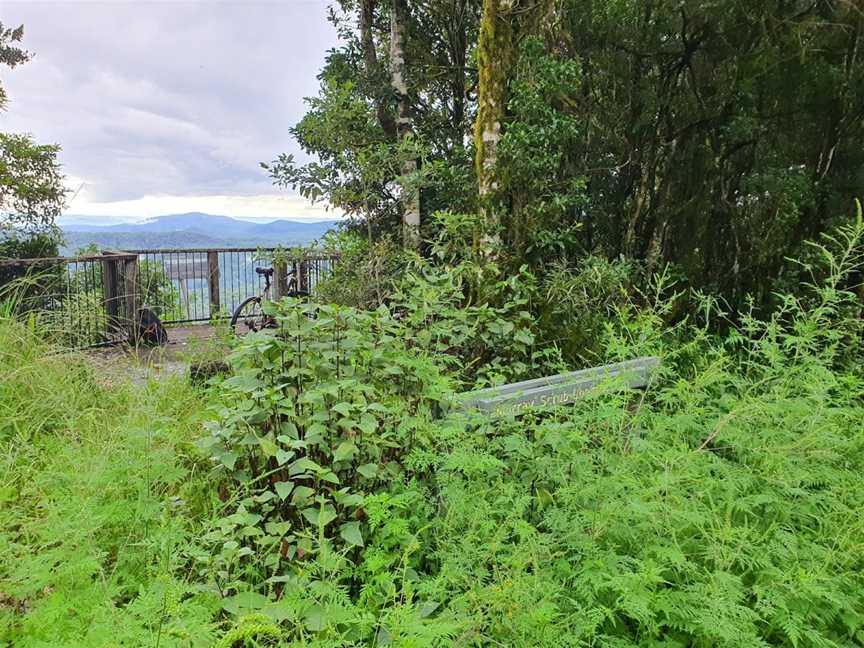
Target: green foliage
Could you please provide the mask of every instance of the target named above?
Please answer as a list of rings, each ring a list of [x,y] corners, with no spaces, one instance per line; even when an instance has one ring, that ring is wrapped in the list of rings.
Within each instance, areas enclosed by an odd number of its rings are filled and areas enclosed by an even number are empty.
[[[577,61],[548,55],[540,39],[530,38],[523,43],[519,59],[519,69],[510,90],[509,109],[513,117],[498,146],[498,197],[504,197],[510,206],[504,220],[506,241],[512,246],[511,253],[539,267],[555,259],[564,259],[581,251],[581,237],[577,236],[586,211],[590,206],[586,190],[587,181],[572,154],[582,141],[583,119],[573,111],[573,94],[578,92],[581,82],[580,66]]]
[[[339,0],[328,17],[340,33],[342,45],[330,52],[320,75],[321,85],[318,95],[307,99],[309,110],[291,132],[314,162],[300,165],[288,154],[264,165],[277,185],[293,187],[310,199],[327,201],[353,217],[351,226],[371,237],[398,235],[401,215],[400,194],[420,188],[424,230],[427,216],[440,209],[471,209],[475,203],[472,158],[465,144],[473,121],[471,96],[477,73],[470,64],[478,27],[480,3],[473,0],[434,0],[422,3],[406,3],[404,27],[406,74],[413,138],[397,138],[395,116],[398,98],[389,78],[390,4],[373,0]],[[421,160],[419,171],[410,178],[402,177],[402,164],[407,160]],[[358,17],[361,5],[368,8],[370,20],[366,31]]]
[[[11,28],[6,26],[0,21],[0,64],[13,68],[29,60],[31,56],[29,52],[23,49],[19,45],[23,38],[23,25],[20,25],[16,28]],[[1,83],[0,85],[0,110],[4,110],[7,102],[7,95]]]
[[[14,646],[64,645],[259,646],[348,648],[355,646],[715,646],[842,647],[864,643],[864,494],[864,375],[860,366],[863,306],[858,297],[864,223],[859,215],[815,244],[804,269],[811,280],[767,318],[748,312],[719,336],[710,321],[724,317],[715,300],[677,291],[668,272],[651,277],[633,300],[626,285],[640,269],[596,260],[540,281],[525,271],[486,289],[498,299],[478,301],[474,281],[486,271],[466,262],[450,268],[415,260],[385,306],[368,311],[287,300],[269,306],[279,326],[243,337],[231,354],[232,376],[214,379],[206,398],[174,383],[139,391],[99,385],[88,365],[49,355],[17,327],[0,324],[0,434],[5,460],[0,521],[0,639]],[[445,413],[454,390],[563,370],[557,354],[537,355],[525,303],[543,297],[550,318],[583,323],[600,363],[655,353],[663,357],[662,369],[645,392],[600,388],[573,405],[494,420]],[[675,316],[684,299],[693,299],[699,321]],[[462,244],[441,239],[432,247],[443,255]],[[460,216],[441,215],[441,229],[458,228]],[[210,459],[205,465],[188,442],[193,438]]]
[[[588,256],[581,259],[572,267],[565,263],[550,265],[536,291],[535,310],[538,314],[538,329],[542,336],[542,344],[554,344],[560,348],[565,358],[572,359],[580,358],[590,361],[602,357],[604,344],[603,335],[607,325],[616,315],[616,311],[630,304],[644,282],[643,273],[639,264],[623,260],[611,262],[600,256]]]
[[[206,514],[211,496],[196,475],[188,444],[196,436],[203,408],[197,395],[177,381],[144,387],[125,384],[120,376],[99,374],[87,358],[54,352],[35,337],[7,320],[0,323],[0,531],[0,645],[32,648],[64,645],[100,648],[129,645],[207,647],[213,642],[212,618],[219,605],[214,595],[187,581],[180,550],[195,534],[196,520]]]
[[[26,315],[34,321],[34,330],[55,342],[72,347],[81,347],[104,342],[109,325],[105,302],[103,282],[103,264],[97,259],[91,259],[68,266],[65,261],[24,266],[9,266],[4,275],[11,279],[4,285],[0,284],[0,303],[4,303],[7,309],[21,317]],[[163,319],[180,318],[180,296],[178,290],[168,276],[162,264],[143,260],[138,265],[137,283],[142,304],[150,305]],[[32,254],[43,248],[37,247],[41,240],[49,253],[56,253],[56,245],[49,236],[40,235],[16,247],[16,251]],[[94,247],[79,250],[78,256],[97,255]],[[4,276],[3,268],[0,268],[0,277]]]
[[[501,321],[518,321],[518,311],[466,304],[460,268],[440,271],[422,264],[404,279],[392,300],[393,311],[358,312],[314,307],[286,302],[279,307],[280,330],[248,337],[236,351],[237,375],[221,385],[223,409],[207,443],[239,487],[213,541],[219,581],[228,590],[228,611],[258,611],[282,626],[286,645],[346,646],[350,643],[443,646],[460,637],[469,645],[754,645],[843,646],[864,640],[864,585],[859,554],[864,509],[860,477],[864,462],[864,386],[859,366],[848,362],[859,354],[861,306],[851,284],[860,269],[863,227],[859,219],[817,245],[812,283],[768,320],[751,315],[721,338],[689,323],[667,324],[681,294],[671,292],[667,275],[654,278],[638,302],[620,296],[634,269],[592,260],[577,274],[550,278],[548,303],[560,309],[605,306],[585,325],[604,340],[597,350],[608,361],[656,352],[664,356],[664,368],[653,387],[643,395],[602,390],[572,407],[505,420],[433,420],[411,403],[428,388],[405,391],[406,362],[414,363],[421,348],[424,360],[407,372],[416,381],[434,375],[433,402],[448,395],[447,378],[482,384],[501,367],[514,368],[505,342],[517,329],[497,331]],[[375,411],[375,434],[351,438],[351,459],[337,455],[362,408]],[[340,315],[358,332],[342,361],[334,351]],[[495,288],[518,301],[521,289],[537,290],[528,276]],[[350,365],[360,381],[339,395],[338,368]],[[381,447],[385,438],[399,470],[382,476]],[[320,497],[316,507],[294,501],[298,481],[313,485],[300,496]],[[310,416],[318,411],[323,427],[306,447]],[[356,508],[339,505],[336,492],[361,496]],[[393,381],[374,375],[386,365],[399,370]],[[387,358],[382,368],[370,369],[369,358]],[[505,362],[478,352],[491,347]],[[708,300],[705,318],[719,314]],[[366,475],[371,458],[380,468]],[[489,312],[499,324],[486,327]]]
[[[443,540],[434,554],[440,563],[435,594],[459,591],[449,606],[471,616],[481,644],[553,645],[567,635],[567,645],[854,646],[864,640],[864,584],[859,553],[862,530],[861,468],[864,463],[864,389],[859,366],[854,373],[833,369],[859,327],[860,307],[853,294],[832,288],[856,267],[839,260],[861,254],[861,221],[819,249],[836,264],[829,280],[816,285],[806,307],[797,299],[768,322],[749,317],[740,329],[719,340],[694,329],[657,329],[664,316],[649,309],[610,325],[608,342],[613,356],[632,357],[664,345],[667,365],[661,383],[640,399],[602,394],[554,414],[486,425],[458,439],[436,467],[445,515],[435,537]]]
[[[411,335],[419,346],[436,352],[459,380],[469,386],[512,382],[534,376],[543,371],[555,373],[560,366],[556,348],[535,348],[536,328],[528,306],[530,291],[536,281],[525,269],[519,274],[484,287],[488,293],[500,296],[496,303],[489,301],[472,302],[465,296],[473,291],[472,282],[477,281],[477,267],[467,262],[451,268],[439,268],[420,262],[411,273],[407,273],[393,297],[393,307],[407,328],[406,335]]]
[[[314,162],[300,167],[286,157],[270,169],[277,184],[289,184],[346,209],[370,238],[398,232],[401,160],[414,155],[423,161],[414,183],[421,187],[424,235],[435,238],[439,222],[429,217],[442,210],[475,214],[466,224],[480,241],[503,243],[493,256],[511,272],[525,264],[537,277],[564,263],[573,271],[586,255],[632,259],[653,274],[672,264],[688,285],[726,300],[734,309],[745,308],[748,296],[769,309],[782,277],[785,290],[796,292],[800,277],[789,275],[786,258],[803,256],[802,244],[833,228],[856,194],[864,159],[856,143],[861,140],[862,67],[860,57],[861,10],[851,2],[776,3],[619,0],[589,4],[574,0],[547,3],[487,2],[485,20],[480,20],[481,1],[411,3],[407,24],[406,66],[416,150],[400,153],[391,127],[396,99],[386,76],[389,15],[387,2],[342,0],[331,16],[344,40],[321,70],[321,91],[294,132]],[[479,181],[471,160],[470,122],[477,116],[480,169],[493,165]],[[487,105],[477,108],[477,77],[490,92]],[[501,231],[481,237],[485,213]],[[367,33],[357,15],[361,6],[371,14]],[[476,45],[482,23],[490,51]],[[482,215],[477,213],[478,191],[485,196]]]
[[[58,243],[54,236],[46,234],[39,234],[28,237],[12,236],[0,236],[0,261],[17,259],[54,257],[58,255]],[[27,277],[28,271],[27,267],[11,265],[0,265],[0,300],[7,300],[13,294],[16,302],[20,302],[34,297],[45,290],[45,281],[39,282],[34,286],[32,281],[27,285],[21,285],[21,280]],[[12,285],[18,280],[20,285]]]
[[[25,258],[25,254],[39,251],[33,256],[49,256],[45,252],[59,244],[61,237],[54,222],[64,207],[66,192],[56,157],[60,147],[52,145],[37,145],[29,135],[21,134],[0,133],[0,257]],[[0,23],[0,64],[13,68],[30,60],[32,54],[19,46],[24,34],[23,26],[9,28]],[[0,82],[0,112],[6,108],[7,96],[4,87]],[[9,278],[0,273],[0,287],[8,283]]]
[[[429,446],[428,430],[422,423],[447,386],[427,352],[409,344],[402,327],[385,309],[367,312],[332,306],[314,307],[288,299],[272,309],[279,327],[276,333],[250,334],[230,358],[236,374],[222,383],[218,419],[201,446],[216,459],[227,477],[241,488],[243,498],[210,539],[223,546],[214,563],[207,557],[205,568],[219,570],[225,591],[237,589],[236,576],[261,570],[262,577],[277,577],[285,563],[315,553],[325,539],[341,546],[363,546],[363,498],[380,484],[399,479],[404,474],[403,459],[407,448]],[[240,542],[225,542],[225,533],[239,533]]]
[[[537,226],[563,232],[580,225],[580,247],[602,250],[609,259],[622,254],[645,262],[652,272],[671,262],[679,266],[692,285],[723,295],[735,307],[743,306],[748,293],[761,304],[768,302],[788,256],[799,257],[802,242],[830,229],[853,200],[864,159],[857,144],[861,122],[856,117],[864,71],[857,54],[862,13],[848,3],[754,3],[747,0],[695,2],[624,0],[591,4],[570,1],[558,4],[539,41],[527,42],[514,80],[511,117],[504,134],[522,144],[500,169],[502,178],[526,168],[536,171],[527,199],[521,196],[524,181],[510,188],[515,216],[520,203],[545,197],[551,209],[570,196],[575,201],[565,221],[543,220]],[[585,178],[583,207],[578,205],[580,178]]]
[[[50,257],[58,255],[58,241],[50,235],[41,234],[27,238],[13,237],[6,237],[0,240],[0,260]],[[4,266],[2,270],[4,274],[0,275],[0,285],[7,283],[9,278],[15,276]]]
[[[371,243],[356,232],[346,231],[337,233],[332,233],[325,238],[325,248],[339,254],[339,260],[331,272],[315,286],[317,298],[324,303],[340,304],[363,309],[374,309],[389,300],[399,276],[407,264],[407,258],[399,245],[389,239],[383,238]]]
[[[60,147],[52,145],[36,145],[30,136],[0,133],[0,236],[17,235],[49,234],[59,238],[55,224],[56,218],[60,215],[65,204],[66,190],[63,185],[63,178],[56,157]]]

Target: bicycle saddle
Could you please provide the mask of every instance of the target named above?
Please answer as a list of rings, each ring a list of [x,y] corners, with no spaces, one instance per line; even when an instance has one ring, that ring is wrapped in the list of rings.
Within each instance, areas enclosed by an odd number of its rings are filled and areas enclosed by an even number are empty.
[[[266,268],[256,267],[255,270],[256,274],[266,276],[271,276],[274,274],[274,270],[271,266],[271,268]]]

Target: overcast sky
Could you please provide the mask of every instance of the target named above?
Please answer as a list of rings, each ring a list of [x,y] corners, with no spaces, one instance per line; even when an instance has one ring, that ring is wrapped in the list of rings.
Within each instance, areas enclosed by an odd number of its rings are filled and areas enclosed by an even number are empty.
[[[29,132],[41,143],[61,144],[61,160],[71,188],[78,193],[66,213],[130,219],[187,211],[201,211],[235,216],[329,218],[335,215],[272,186],[258,163],[274,159],[281,152],[301,154],[288,129],[304,114],[303,97],[317,94],[317,78],[327,50],[337,44],[336,32],[326,19],[327,0],[194,0],[100,0],[1,0],[0,21],[12,28],[24,23],[24,46],[36,56],[27,64],[0,73],[10,99],[7,111],[0,114],[0,131]]]

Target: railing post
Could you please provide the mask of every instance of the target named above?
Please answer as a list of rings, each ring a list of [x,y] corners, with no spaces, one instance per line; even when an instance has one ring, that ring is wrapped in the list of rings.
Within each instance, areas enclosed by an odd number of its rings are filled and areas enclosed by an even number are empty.
[[[103,303],[107,317],[108,333],[116,332],[122,328],[122,323],[119,314],[120,282],[120,276],[117,259],[110,259],[114,254],[104,251],[103,256],[108,257],[102,263],[102,277]]]
[[[279,300],[288,294],[288,270],[287,263],[283,260],[274,260],[274,279],[273,294],[274,300]]]
[[[299,291],[309,292],[309,282],[308,261],[306,258],[302,258],[298,263],[297,280],[297,287]]]
[[[220,279],[219,256],[218,252],[214,251],[208,251],[207,255],[208,263],[208,282],[209,292],[210,314],[211,318],[218,316],[221,307],[220,296]]]
[[[138,255],[124,259],[123,268],[123,277],[125,300],[126,315],[125,322],[127,335],[130,342],[136,343],[136,321],[140,304],[138,276],[139,272]]]

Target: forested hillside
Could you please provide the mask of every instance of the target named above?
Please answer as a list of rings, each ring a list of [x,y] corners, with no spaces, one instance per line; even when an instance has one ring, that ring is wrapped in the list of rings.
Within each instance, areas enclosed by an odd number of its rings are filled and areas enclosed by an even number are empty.
[[[0,644],[18,647],[350,648],[369,647],[845,648],[864,645],[864,223],[861,204],[864,117],[863,10],[848,0],[423,0],[337,0],[328,15],[342,38],[320,71],[320,90],[292,132],[311,161],[278,152],[262,166],[276,185],[346,212],[350,219],[323,243],[339,262],[312,290],[254,302],[256,319],[212,323],[215,337],[187,374],[133,384],[86,352],[62,348],[36,309],[23,307],[15,295],[39,289],[38,276],[9,282],[0,302]],[[617,364],[625,360],[651,367],[637,383]],[[573,382],[571,371],[599,367],[591,384]]]

